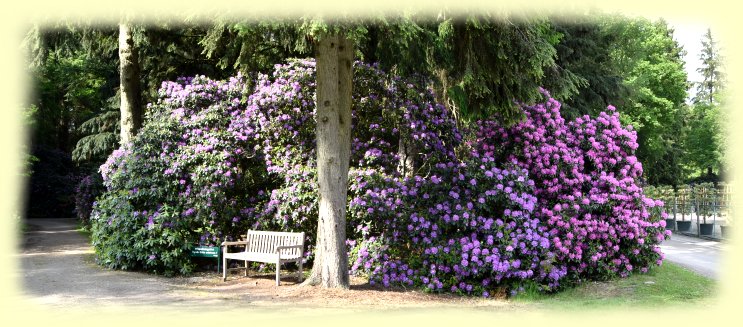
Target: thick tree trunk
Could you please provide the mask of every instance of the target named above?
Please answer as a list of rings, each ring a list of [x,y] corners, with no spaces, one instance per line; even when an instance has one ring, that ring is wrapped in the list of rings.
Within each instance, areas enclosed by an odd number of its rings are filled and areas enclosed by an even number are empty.
[[[347,250],[345,245],[346,235],[346,212],[351,132],[351,105],[353,45],[345,36],[331,35],[321,40],[318,45],[316,69],[317,85],[317,160],[319,196],[318,246],[320,262],[312,268],[320,268],[320,277],[323,288],[349,288],[349,283]]]
[[[120,117],[121,126],[120,137],[120,144],[125,144],[129,142],[142,125],[143,117],[143,111],[141,98],[140,73],[138,58],[138,51],[134,45],[130,26],[124,22],[119,25],[119,48],[120,70],[120,94],[121,92]]]

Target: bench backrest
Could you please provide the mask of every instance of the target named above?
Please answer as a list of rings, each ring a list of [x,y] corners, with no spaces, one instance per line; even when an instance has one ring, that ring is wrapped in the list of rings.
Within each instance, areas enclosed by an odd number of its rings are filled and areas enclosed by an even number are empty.
[[[248,244],[247,249],[249,252],[268,253],[275,253],[275,248],[279,246],[304,245],[304,232],[298,233],[263,231],[249,230],[246,236],[246,239]],[[295,248],[282,250],[282,254],[297,256],[302,256],[302,250]]]

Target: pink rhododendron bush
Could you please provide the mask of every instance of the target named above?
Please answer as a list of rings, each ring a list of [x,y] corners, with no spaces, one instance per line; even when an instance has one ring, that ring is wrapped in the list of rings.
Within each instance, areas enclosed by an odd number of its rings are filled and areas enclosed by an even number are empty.
[[[523,108],[525,119],[513,126],[502,126],[497,119],[480,121],[461,133],[447,109],[437,102],[425,79],[393,76],[372,65],[356,63],[354,71],[353,136],[348,198],[348,249],[352,273],[367,276],[371,283],[385,286],[404,285],[431,290],[486,296],[505,290],[516,292],[528,287],[548,291],[587,279],[600,279],[646,271],[663,260],[657,244],[665,237],[662,204],[644,196],[638,183],[643,168],[633,155],[637,146],[635,132],[622,126],[613,108],[597,117],[583,117],[567,123],[560,117],[559,104],[545,93],[546,102]],[[148,108],[146,123],[132,143],[117,150],[101,168],[107,191],[97,199],[92,216],[93,242],[99,263],[113,268],[145,270],[169,274],[190,272],[193,268],[187,253],[192,244],[214,244],[237,237],[249,228],[307,232],[307,259],[312,261],[317,223],[317,191],[315,171],[314,61],[296,60],[277,66],[271,74],[257,74],[254,81],[241,76],[223,82],[197,76],[163,84],[159,100]],[[414,173],[400,173],[406,165],[402,143],[415,150]]]
[[[533,106],[523,106],[526,119],[512,127],[504,127],[493,121],[480,122],[476,138],[471,141],[471,145],[485,155],[495,157],[500,161],[515,161],[519,167],[527,170],[531,179],[535,181],[535,195],[538,200],[536,214],[543,225],[548,229],[551,246],[559,261],[567,266],[571,278],[601,278],[626,275],[635,271],[645,272],[654,264],[660,265],[663,257],[658,245],[671,232],[665,230],[665,213],[662,209],[664,203],[646,197],[638,183],[642,173],[642,165],[633,154],[637,148],[636,134],[631,128],[620,125],[619,115],[611,105],[596,118],[584,116],[567,123],[560,115],[560,103],[553,99],[544,91],[547,101]]]

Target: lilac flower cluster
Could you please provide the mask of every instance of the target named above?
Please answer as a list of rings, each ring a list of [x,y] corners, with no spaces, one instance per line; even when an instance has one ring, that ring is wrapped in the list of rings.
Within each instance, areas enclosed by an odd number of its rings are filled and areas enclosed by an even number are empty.
[[[394,174],[399,161],[398,148],[401,135],[412,138],[423,155],[422,162],[435,161],[432,156],[453,156],[454,149],[461,141],[461,136],[455,128],[455,122],[442,105],[436,103],[431,89],[424,86],[424,81],[409,80],[387,74],[374,65],[356,62],[354,68],[352,119],[353,134],[351,167],[378,167],[389,173]],[[259,129],[260,149],[264,155],[269,172],[284,176],[290,175],[306,167],[315,168],[315,64],[313,60],[293,60],[283,65],[276,65],[272,75],[259,74],[254,92],[248,99],[248,110],[243,114],[245,122],[256,121]],[[244,128],[242,123],[233,123],[229,130],[239,134]]]
[[[75,193],[75,212],[78,218],[84,226],[89,226],[90,222],[90,215],[92,211],[95,200],[104,190],[100,174],[93,173],[82,178],[78,184]]]

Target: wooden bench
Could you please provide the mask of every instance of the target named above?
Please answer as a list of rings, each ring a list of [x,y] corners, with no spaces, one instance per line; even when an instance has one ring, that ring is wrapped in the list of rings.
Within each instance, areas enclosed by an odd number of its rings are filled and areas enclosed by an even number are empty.
[[[298,263],[299,269],[297,275],[299,283],[302,281],[302,264],[304,248],[304,232],[299,233],[279,232],[249,230],[244,241],[226,242],[222,242],[223,250],[223,281],[226,281],[227,274],[227,270],[244,269],[246,278],[248,275],[248,261],[276,264],[276,286],[280,285],[279,271],[281,263],[294,262]],[[244,261],[244,267],[238,268],[228,268],[227,261],[228,259]],[[232,245],[245,245],[244,250],[239,252],[229,252],[228,247]]]

